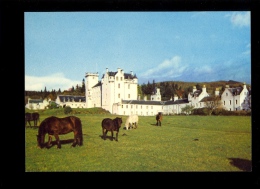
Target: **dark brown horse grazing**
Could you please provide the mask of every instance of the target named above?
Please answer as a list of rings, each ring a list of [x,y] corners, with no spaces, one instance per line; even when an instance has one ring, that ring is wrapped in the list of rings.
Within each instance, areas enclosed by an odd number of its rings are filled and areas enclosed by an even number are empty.
[[[34,122],[34,126],[37,126],[37,121],[40,121],[40,117],[39,113],[35,112],[33,113],[25,113],[25,128],[26,126],[27,121],[28,122],[31,128],[31,124],[30,121],[33,121]]]
[[[57,148],[61,148],[61,144],[59,139],[59,135],[68,134],[66,133],[74,132],[74,140],[72,146],[73,148],[77,145],[82,146],[83,144],[83,137],[81,120],[77,117],[73,116],[70,116],[62,118],[51,116],[42,121],[39,127],[37,137],[38,147],[43,148],[44,146],[44,142],[45,136],[47,133],[49,137],[46,148],[50,148],[53,134],[56,139],[57,144]]]
[[[157,125],[161,126],[162,117],[162,113],[160,111],[156,116],[156,121],[157,121],[156,125],[159,126]]]
[[[121,126],[122,122],[122,118],[116,117],[116,118],[112,120],[113,119],[107,118],[103,119],[101,124],[102,128],[103,135],[103,139],[106,140],[106,136],[108,131],[111,131],[112,139],[113,142],[113,133],[115,130],[116,134],[115,140],[118,141],[118,136],[119,130]]]

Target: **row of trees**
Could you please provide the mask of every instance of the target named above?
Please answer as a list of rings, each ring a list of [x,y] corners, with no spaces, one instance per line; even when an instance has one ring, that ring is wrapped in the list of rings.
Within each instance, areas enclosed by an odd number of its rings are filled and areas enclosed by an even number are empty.
[[[55,101],[58,95],[70,95],[81,96],[85,96],[85,81],[83,78],[82,83],[82,84],[80,87],[77,83],[76,87],[72,86],[71,89],[62,91],[59,89],[57,92],[55,89],[50,91],[49,92],[45,86],[45,89],[42,91],[25,91],[25,105],[28,101],[29,96],[32,99],[52,99],[50,100]]]

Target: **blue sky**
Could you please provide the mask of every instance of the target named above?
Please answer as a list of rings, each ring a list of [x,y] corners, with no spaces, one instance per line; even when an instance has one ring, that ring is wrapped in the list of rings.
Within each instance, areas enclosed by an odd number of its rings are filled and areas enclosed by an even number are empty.
[[[133,72],[137,77],[140,85],[147,82],[173,81],[206,82],[222,80],[234,80],[251,84],[251,38],[250,11],[216,11],[194,12],[189,12],[24,12],[25,28],[25,90],[44,90],[45,86],[49,91],[56,89],[67,90],[73,86],[80,85],[85,77],[86,72],[98,72],[100,80],[106,69],[115,72],[119,68],[123,69],[125,73]]]

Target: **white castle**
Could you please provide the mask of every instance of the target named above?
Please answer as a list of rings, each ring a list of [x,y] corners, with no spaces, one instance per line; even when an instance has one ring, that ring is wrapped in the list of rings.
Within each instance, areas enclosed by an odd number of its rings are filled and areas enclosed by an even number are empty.
[[[148,101],[145,96],[143,100],[141,100],[137,90],[138,82],[137,76],[132,73],[125,73],[123,69],[118,68],[116,72],[109,71],[107,67],[105,73],[102,77],[100,82],[98,79],[98,73],[86,73],[86,83],[85,81],[86,89],[86,108],[101,107],[109,111],[110,113],[120,115],[128,115],[135,114],[145,116],[152,116],[160,112],[164,114],[180,114],[183,107],[189,105],[195,108],[201,108],[205,107],[205,100],[209,95],[206,90],[206,86],[204,84],[201,91],[194,86],[192,92],[188,94],[188,99],[178,99],[177,95],[176,95],[168,101],[161,101],[160,89],[156,87],[155,93],[151,96],[151,100]],[[242,110],[247,110],[251,109],[251,96],[244,82],[244,87],[230,88],[227,86],[221,97],[221,102],[224,108],[231,111]],[[215,95],[219,95],[219,91],[215,90]]]
[[[179,98],[175,93],[174,97],[166,101],[161,101],[160,89],[156,88],[151,96],[151,100],[147,100],[146,95],[142,101],[138,92],[138,78],[132,71],[129,73],[125,73],[123,69],[118,68],[116,72],[109,71],[107,67],[105,73],[99,81],[99,73],[86,73],[85,78],[85,96],[59,95],[55,102],[62,107],[69,106],[72,108],[87,108],[100,107],[108,111],[112,114],[123,115],[130,115],[135,114],[145,116],[153,116],[160,112],[167,115],[172,114],[178,114],[182,113],[182,108],[188,105],[197,108],[202,108],[206,106],[207,101],[210,101],[210,96],[207,92],[204,84],[201,90],[197,90],[195,85],[193,91],[188,94],[188,98]],[[221,95],[221,97],[218,90],[217,88],[215,92],[215,97],[220,95],[221,99],[222,108],[230,111],[247,110],[251,110],[251,89],[248,90],[244,82],[243,87],[230,88],[228,84]],[[29,99],[26,107],[30,109],[45,109],[51,100],[36,100]]]

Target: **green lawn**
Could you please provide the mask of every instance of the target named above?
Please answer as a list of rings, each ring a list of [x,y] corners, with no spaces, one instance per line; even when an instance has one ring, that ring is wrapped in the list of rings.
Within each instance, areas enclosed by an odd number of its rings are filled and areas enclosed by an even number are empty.
[[[55,145],[49,149],[41,149],[37,148],[36,136],[39,129],[26,127],[25,132],[25,171],[28,172],[93,172],[114,171],[127,172],[131,171],[154,172],[187,172],[194,171],[198,172],[202,171],[217,172],[215,171],[228,172],[233,171],[238,172],[251,170],[252,151],[251,138],[251,116],[163,116],[162,126],[155,126],[156,121],[154,117],[147,117],[139,116],[139,124],[137,129],[129,130],[125,130],[123,127],[127,117],[122,115],[123,123],[119,133],[118,142],[109,140],[104,140],[100,137],[102,133],[101,124],[102,119],[108,117],[115,118],[115,115],[105,114],[81,114],[75,115],[81,119],[83,127],[83,146],[71,147],[71,143],[63,143],[61,149],[57,149]],[[65,142],[66,140],[73,139],[73,132],[65,135],[60,135],[60,139]],[[41,121],[50,115],[42,113],[40,119]],[[66,116],[61,114],[56,116],[61,117]],[[107,136],[111,136],[110,131]]]

